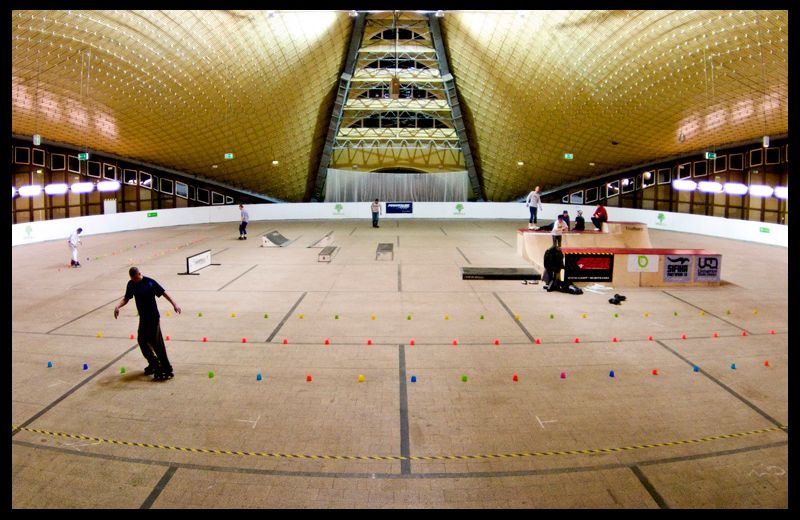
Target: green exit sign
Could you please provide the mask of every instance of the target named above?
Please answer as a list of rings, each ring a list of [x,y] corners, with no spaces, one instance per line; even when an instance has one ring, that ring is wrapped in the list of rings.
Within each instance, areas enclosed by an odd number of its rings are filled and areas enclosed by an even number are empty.
[[[568,160],[572,160],[573,158],[573,154],[571,153],[565,153],[564,156],[565,159]]]
[[[89,153],[79,153],[78,155],[78,159],[82,161],[88,160],[89,158]]]
[[[234,154],[232,153],[225,153],[224,156],[224,158],[229,160],[234,158]]]
[[[155,217],[157,217],[158,213],[156,212],[148,212],[147,215],[148,218]]]
[[[716,157],[716,153],[714,152],[705,152],[705,158],[708,159],[715,159]]]
[[[770,233],[770,229],[767,227],[760,227],[759,230],[760,232],[765,233]]]

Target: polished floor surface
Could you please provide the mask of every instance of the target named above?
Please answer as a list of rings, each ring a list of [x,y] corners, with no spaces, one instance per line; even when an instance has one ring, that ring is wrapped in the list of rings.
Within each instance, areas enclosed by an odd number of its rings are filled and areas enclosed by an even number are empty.
[[[516,251],[516,233],[523,221],[383,220],[377,230],[367,220],[251,222],[248,241],[238,240],[237,223],[186,226],[84,236],[79,269],[71,269],[65,240],[12,248],[12,507],[25,508],[788,508],[788,249],[704,236],[650,230],[653,247],[708,249],[722,254],[722,286],[698,288],[641,288],[576,295],[544,292],[541,285],[511,281],[461,280],[461,267],[526,267]],[[142,373],[145,363],[134,338],[138,321],[132,301],[115,321],[112,310],[123,294],[131,264],[161,283],[184,311],[178,316],[164,298],[158,300],[175,379],[156,383]],[[186,256],[211,249],[213,265],[186,277]],[[330,233],[337,251],[330,263],[318,262],[320,248],[308,247]],[[275,229],[290,240],[286,247],[262,248],[259,236]],[[394,258],[375,260],[378,243],[393,243]],[[607,303],[615,291],[628,297],[619,307]]]

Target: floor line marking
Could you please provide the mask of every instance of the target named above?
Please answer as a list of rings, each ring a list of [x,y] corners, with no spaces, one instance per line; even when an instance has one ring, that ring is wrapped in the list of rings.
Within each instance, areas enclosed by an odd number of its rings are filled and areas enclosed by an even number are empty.
[[[276,327],[275,329],[265,341],[270,343],[272,340],[282,327],[307,294],[307,292],[304,292],[295,303],[289,310],[281,321]]]

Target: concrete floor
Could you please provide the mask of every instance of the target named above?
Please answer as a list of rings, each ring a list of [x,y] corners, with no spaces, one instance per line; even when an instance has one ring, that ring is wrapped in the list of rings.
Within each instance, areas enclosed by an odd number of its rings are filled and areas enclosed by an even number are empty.
[[[541,286],[516,281],[461,281],[460,266],[522,267],[528,265],[516,253],[516,229],[524,223],[510,221],[382,221],[380,229],[372,229],[369,220],[251,222],[248,241],[237,241],[237,223],[163,228],[83,237],[82,268],[71,270],[64,240],[12,248],[12,508],[788,508],[788,250],[726,239],[650,230],[653,247],[703,248],[722,253],[722,286],[713,288],[638,288],[612,291],[611,295],[546,293]],[[134,339],[138,321],[133,301],[113,320],[113,305],[123,296],[131,262],[160,282],[184,310],[177,317],[166,300],[158,300],[175,379],[156,383],[142,373],[145,363]],[[196,276],[177,276],[185,270],[185,256],[211,248],[213,265]],[[332,231],[339,251],[330,264],[317,262],[320,249],[306,247]],[[260,248],[259,235],[275,229],[293,241],[285,248]],[[377,242],[394,242],[394,261],[375,261]],[[609,305],[614,291],[628,299],[620,307]]]

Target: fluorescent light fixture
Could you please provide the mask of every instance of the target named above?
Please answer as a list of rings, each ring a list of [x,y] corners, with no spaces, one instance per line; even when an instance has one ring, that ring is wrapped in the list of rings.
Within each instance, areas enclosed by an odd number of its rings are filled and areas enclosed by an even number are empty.
[[[768,197],[772,196],[774,190],[771,186],[763,185],[751,185],[749,188],[749,193],[751,196],[762,197]]]
[[[784,200],[788,198],[788,188],[784,186],[779,186],[774,188],[774,196],[780,199],[784,199]]]
[[[763,136],[763,147],[768,149],[770,140],[768,135],[764,135],[766,136]]]
[[[524,162],[522,161],[518,161],[517,164],[519,166],[523,166],[524,164]]]
[[[97,187],[98,191],[102,192],[106,192],[115,191],[119,190],[121,186],[120,182],[115,180],[107,180],[105,181],[98,182]]]
[[[12,199],[15,196],[17,191],[16,188],[12,186]]]
[[[46,194],[51,195],[63,195],[68,192],[69,186],[64,183],[56,183],[54,184],[50,184],[45,186],[44,190]]]
[[[272,163],[273,166],[277,166],[279,163],[279,161],[277,160],[273,160]]]
[[[42,185],[26,185],[19,188],[19,195],[25,197],[29,197],[36,196],[40,194],[42,190]]]
[[[680,191],[692,191],[696,189],[697,185],[694,181],[685,179],[677,179],[672,182],[673,189]]]
[[[746,185],[739,183],[725,183],[724,188],[725,193],[732,195],[743,195],[747,193],[748,189]]]
[[[723,189],[722,183],[711,181],[700,181],[698,184],[698,190],[702,192],[709,193],[721,193]]]
[[[91,182],[80,182],[74,183],[70,186],[70,191],[81,194],[86,193],[92,192],[94,188],[94,184]]]

